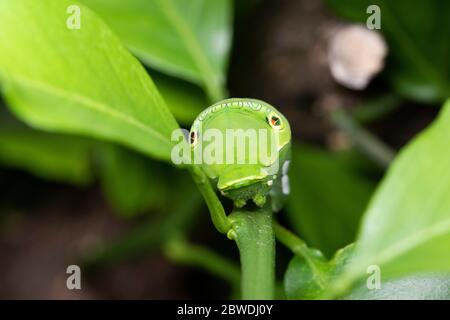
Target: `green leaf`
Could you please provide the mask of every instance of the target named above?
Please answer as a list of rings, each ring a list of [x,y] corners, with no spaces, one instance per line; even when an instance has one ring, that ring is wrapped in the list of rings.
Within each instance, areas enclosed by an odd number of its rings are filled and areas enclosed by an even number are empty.
[[[286,294],[289,299],[313,299],[320,298],[334,280],[339,276],[352,260],[353,256],[354,246],[352,245],[338,251],[331,261],[316,260],[314,265],[299,256],[295,256],[290,262],[286,271],[284,281]],[[396,300],[413,299],[422,300],[427,299],[431,300],[446,299],[450,299],[450,275],[446,274],[420,274],[416,275],[392,280],[384,280],[381,276],[380,289],[369,289],[365,280],[358,283],[349,293],[341,298],[349,300]]]
[[[327,289],[334,278],[341,273],[351,257],[353,250],[353,244],[337,251],[332,260],[326,261],[317,251],[314,255],[308,253],[314,253],[313,249],[306,248],[306,255],[297,255],[290,261],[284,277],[284,284],[286,296],[290,299],[315,299],[321,296]]]
[[[66,25],[66,21],[69,16],[65,11],[74,1],[54,0],[37,1],[15,0],[5,0],[0,2],[0,75],[4,95],[13,111],[21,118],[33,126],[48,130],[87,135],[119,142],[153,157],[169,160],[172,146],[170,137],[177,124],[143,67],[132,56],[103,22],[87,8],[81,6],[81,29],[69,29]]]
[[[331,256],[336,250],[354,241],[359,221],[374,188],[374,183],[360,172],[359,157],[354,153],[350,161],[341,154],[332,153],[325,150],[306,145],[295,145],[292,154],[293,159],[289,174],[291,187],[291,192],[288,203],[287,210],[288,218],[295,231],[302,235],[305,240],[312,246],[322,250],[327,256]]]
[[[328,266],[325,261],[317,261],[314,269],[306,260],[296,255],[289,263],[284,279],[285,293],[288,299],[308,300],[318,298],[325,288],[325,284],[319,280],[321,278],[327,278]],[[326,284],[328,284],[328,280],[326,280]]]
[[[448,101],[440,115],[433,125],[418,136],[406,147],[399,154],[372,199],[364,217],[362,226],[360,230],[354,259],[343,276],[339,278],[334,287],[336,292],[343,291],[359,278],[364,275],[368,266],[377,264],[381,269],[382,275],[385,279],[423,272],[450,272],[450,172],[447,167],[450,162],[450,150],[447,145],[450,140],[450,101]]]
[[[154,68],[175,76],[197,83],[204,87],[212,100],[219,100],[224,98],[223,88],[225,84],[227,63],[231,40],[231,0],[225,0],[123,0],[83,0],[83,2],[100,14],[130,49],[145,63]]]
[[[352,290],[350,294],[345,297],[345,299],[352,300],[450,300],[450,275],[446,274],[426,274],[424,275],[416,275],[388,281],[382,281],[380,289],[375,289],[369,290],[364,284]]]
[[[102,186],[105,194],[109,201],[115,209],[115,211],[125,217],[134,216],[138,214],[147,213],[151,210],[157,210],[162,208],[167,204],[169,191],[166,181],[171,179],[168,173],[168,167],[163,164],[151,160],[138,153],[113,145],[105,145],[99,150],[100,156],[100,166],[102,181]]]
[[[344,1],[334,0],[327,0],[330,7],[339,15],[353,21],[365,24],[369,16],[366,12],[369,5],[379,5],[381,12],[381,32],[386,36],[389,47],[389,63],[387,69],[394,87],[402,94],[407,97],[422,101],[444,101],[450,94],[450,66],[448,57],[450,53],[449,39],[450,35],[450,23],[449,19],[442,18],[442,12],[450,12],[450,2],[438,0],[422,0],[413,2],[406,0],[348,0]]]
[[[184,124],[189,127],[195,119],[209,104],[203,91],[198,87],[192,84],[170,77],[159,74],[152,74],[156,85],[171,111],[177,120],[182,124]]]
[[[87,140],[77,137],[44,133],[22,126],[6,127],[0,124],[0,163],[5,166],[24,170],[36,176],[48,179],[80,185],[86,185],[92,180],[91,159],[91,145]]]

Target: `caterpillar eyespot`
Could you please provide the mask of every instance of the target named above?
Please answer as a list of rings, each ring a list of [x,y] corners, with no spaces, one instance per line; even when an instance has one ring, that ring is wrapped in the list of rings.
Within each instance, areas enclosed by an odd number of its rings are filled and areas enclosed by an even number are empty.
[[[276,113],[272,112],[271,112],[267,118],[267,121],[271,127],[275,129],[279,129],[282,128],[282,120]]]
[[[198,139],[197,140],[197,135],[196,131],[191,131],[190,134],[190,143],[193,148],[196,144]]]

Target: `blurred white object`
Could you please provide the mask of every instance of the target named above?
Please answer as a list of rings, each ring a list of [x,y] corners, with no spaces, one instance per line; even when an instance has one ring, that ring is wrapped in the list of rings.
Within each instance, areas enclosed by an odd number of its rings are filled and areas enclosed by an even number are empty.
[[[331,38],[328,50],[328,58],[331,72],[336,81],[349,88],[360,90],[364,89],[375,75],[382,70],[384,63],[384,59],[387,53],[387,47],[385,42],[381,35],[375,30],[370,30],[360,25],[352,25],[339,28]]]

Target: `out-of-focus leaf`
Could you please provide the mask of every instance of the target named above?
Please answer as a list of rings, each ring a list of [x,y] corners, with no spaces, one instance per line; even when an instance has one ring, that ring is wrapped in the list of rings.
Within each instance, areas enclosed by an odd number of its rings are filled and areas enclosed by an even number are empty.
[[[99,150],[100,156],[100,166],[103,190],[109,201],[118,213],[124,216],[133,216],[139,214],[145,213],[152,209],[157,210],[163,208],[168,201],[168,180],[170,180],[170,167],[162,163],[158,163],[147,158],[140,154],[115,145],[105,145]]]
[[[199,84],[204,87],[212,99],[217,100],[223,98],[222,89],[225,83],[225,77],[231,38],[231,0],[225,0],[123,0],[83,0],[84,3],[100,14],[111,27],[134,53],[149,66],[167,73]]]
[[[209,105],[206,96],[200,88],[192,84],[170,77],[158,74],[159,75],[152,75],[156,85],[167,104],[170,109],[179,123],[186,125],[189,127],[198,115],[202,111]]]
[[[402,299],[433,300],[450,299],[450,276],[447,274],[420,274],[398,279],[385,280],[381,276],[380,288],[375,288],[369,289],[365,279],[354,286],[350,293],[340,298],[352,300],[404,300]],[[353,249],[353,245],[338,251],[334,258],[330,262],[319,261],[312,265],[301,257],[297,256],[291,260],[286,271],[284,281],[286,294],[289,299],[313,299],[320,298],[327,289],[330,284],[338,277],[352,260]]]
[[[81,6],[81,29],[69,29],[66,23],[71,14],[65,13],[74,1],[56,0],[30,1],[23,0],[0,0],[0,72],[3,92],[7,101],[17,115],[28,123],[43,129],[93,136],[122,143],[153,157],[169,160],[172,146],[170,139],[172,131],[178,127],[174,119],[145,70],[139,63],[122,45],[118,39],[102,21],[88,8]]]
[[[350,294],[345,297],[345,299],[352,300],[450,300],[450,275],[446,274],[425,274],[423,275],[416,275],[388,281],[381,281],[381,289],[371,289],[369,290],[365,284],[359,286],[352,290]]]
[[[291,168],[289,173],[291,188],[287,209],[288,219],[293,227],[310,245],[319,249],[329,256],[338,249],[353,241],[356,233],[360,218],[371,194],[374,189],[374,183],[368,178],[363,176],[357,169],[362,165],[357,163],[357,155],[354,156],[355,160],[350,163],[349,158],[307,145],[295,145],[292,154],[293,158]]]
[[[0,163],[4,166],[24,170],[36,176],[48,179],[80,185],[85,185],[92,180],[91,160],[92,142],[85,139],[73,136],[50,134],[34,130],[21,123],[15,119],[0,104]]]
[[[377,264],[381,269],[383,278],[400,277],[415,273],[434,272],[450,272],[450,171],[448,167],[450,160],[450,150],[448,146],[450,139],[450,100],[444,107],[438,119],[406,147],[399,154],[373,197],[365,214],[352,261],[345,273],[339,278],[334,286],[337,291],[348,287],[364,275],[368,266]]]
[[[450,20],[442,17],[443,13],[450,11],[450,2],[438,0],[421,0],[412,2],[407,0],[348,0],[344,1],[336,0],[328,0],[330,7],[339,15],[353,21],[365,24],[370,15],[365,12],[370,5],[378,5],[381,13],[381,31],[386,37],[389,45],[390,63],[387,68],[394,86],[402,94],[407,97],[422,101],[444,101],[450,94],[450,66],[449,62],[450,44]]]

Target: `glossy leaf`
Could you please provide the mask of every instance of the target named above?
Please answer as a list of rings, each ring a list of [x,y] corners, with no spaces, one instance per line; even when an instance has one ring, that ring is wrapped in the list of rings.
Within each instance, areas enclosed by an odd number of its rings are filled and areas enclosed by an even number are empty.
[[[370,5],[378,5],[381,13],[381,32],[386,36],[389,47],[389,63],[387,71],[393,84],[397,90],[405,96],[423,101],[442,101],[450,95],[450,77],[449,50],[450,24],[448,19],[442,18],[442,13],[450,11],[450,2],[437,0],[421,0],[412,2],[407,0],[348,0],[344,1],[336,0],[328,0],[330,7],[339,15],[353,21],[365,24],[370,15],[365,12]]]
[[[223,98],[223,89],[231,38],[231,0],[225,0],[122,0],[83,0],[84,3],[100,14],[130,49],[146,64],[169,74],[200,84],[206,89],[213,100],[219,100]]]
[[[447,167],[450,162],[450,152],[448,145],[450,138],[450,102],[447,102],[437,120],[406,147],[401,152],[389,170],[386,176],[372,199],[364,217],[363,222],[359,235],[355,255],[345,274],[334,285],[335,289],[342,290],[348,287],[359,278],[364,275],[368,266],[377,264],[381,269],[383,278],[400,277],[419,272],[450,272],[450,172]]]
[[[151,156],[162,159],[169,159],[172,145],[170,137],[177,124],[145,70],[139,63],[122,45],[118,39],[96,15],[85,7],[81,7],[81,29],[70,29],[66,23],[69,16],[66,11],[73,1],[49,0],[40,1],[12,0],[0,1],[0,76],[7,101],[17,115],[27,122],[42,129],[87,135],[119,142]]]
[[[168,200],[168,184],[165,182],[169,179],[168,168],[164,167],[164,164],[153,161],[137,153],[115,145],[105,145],[99,151],[102,186],[105,194],[117,213],[127,217],[145,213],[153,209],[162,209]]]
[[[291,189],[287,210],[288,218],[292,226],[310,245],[323,251],[327,256],[331,256],[336,250],[354,241],[360,218],[366,206],[374,187],[374,183],[358,170],[360,166],[357,155],[352,156],[355,160],[350,161],[341,155],[307,145],[296,145],[293,149],[293,159],[289,173]]]

